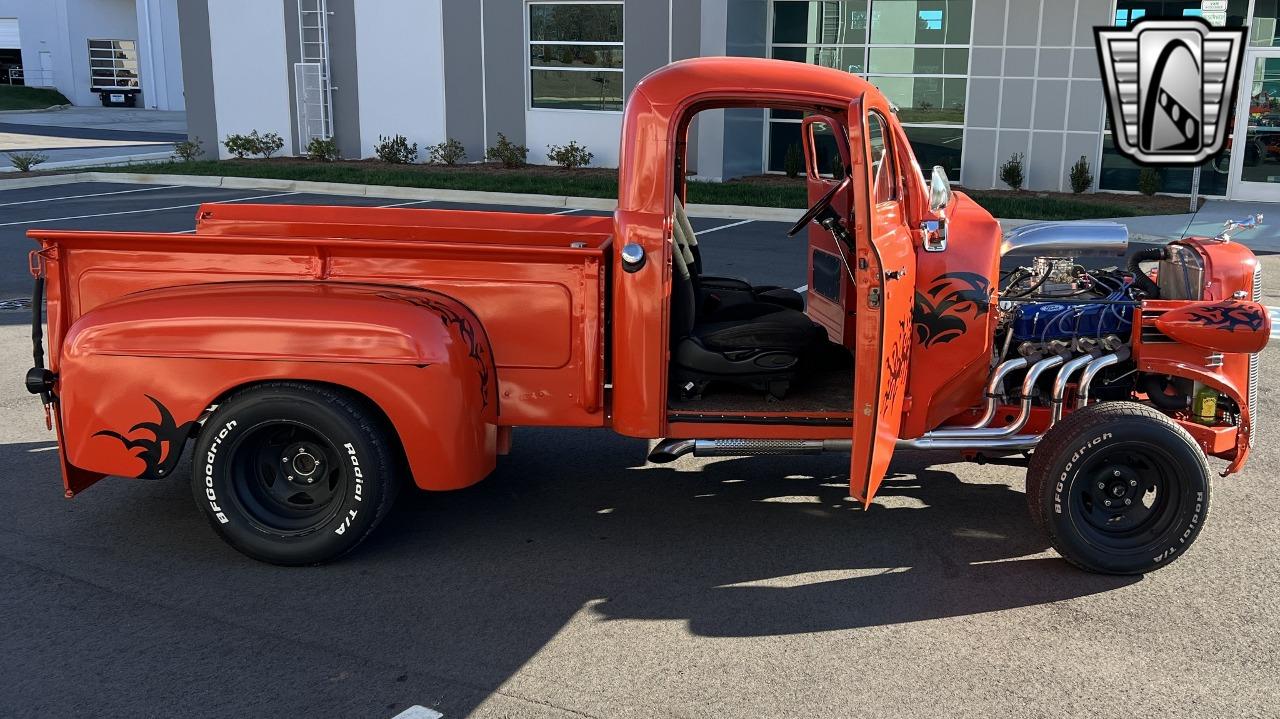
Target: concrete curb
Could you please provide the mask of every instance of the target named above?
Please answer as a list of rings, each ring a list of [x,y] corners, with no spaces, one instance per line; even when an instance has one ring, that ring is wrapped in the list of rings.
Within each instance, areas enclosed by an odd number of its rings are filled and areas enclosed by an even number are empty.
[[[41,170],[70,169],[76,168],[113,166],[140,163],[150,163],[166,160],[172,157],[172,151],[156,152],[78,160],[69,160],[46,163],[36,166]],[[7,174],[18,173],[17,167],[0,167],[0,173]],[[77,173],[81,174],[96,174],[94,173]]]
[[[70,104],[61,104],[52,106],[45,108],[10,110],[0,111],[0,116],[19,114],[42,113],[46,112],[64,110],[74,106]]]
[[[13,189],[79,182],[104,182],[187,186],[372,197],[407,200],[426,200],[481,204],[491,204],[606,211],[613,211],[618,204],[612,199],[549,195],[402,187],[255,178],[114,172],[106,173],[89,171],[64,175],[9,179],[0,179],[0,189]],[[722,205],[691,204],[687,210],[692,217],[708,218],[794,222],[805,212],[799,209]],[[81,162],[73,165],[83,168],[87,163]]]

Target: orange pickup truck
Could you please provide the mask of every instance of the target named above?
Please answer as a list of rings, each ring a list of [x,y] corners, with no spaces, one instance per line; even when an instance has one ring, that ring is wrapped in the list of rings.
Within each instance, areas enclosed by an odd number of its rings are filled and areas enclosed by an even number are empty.
[[[843,71],[769,60],[706,58],[673,63],[642,80],[627,103],[622,139],[618,207],[612,217],[376,208],[227,205],[201,206],[195,235],[33,230],[36,307],[47,299],[47,364],[39,309],[33,321],[35,366],[26,378],[57,432],[66,494],[73,497],[107,475],[160,479],[174,474],[189,444],[195,502],[221,536],[250,557],[281,564],[315,564],[343,555],[372,531],[406,481],[424,490],[456,490],[482,480],[509,449],[515,427],[609,427],[623,435],[657,439],[649,458],[848,452],[851,494],[869,506],[896,450],[942,450],[972,458],[1030,456],[1026,492],[1034,522],[1065,558],[1091,571],[1146,572],[1182,555],[1205,523],[1210,488],[1209,454],[1241,468],[1253,439],[1257,360],[1269,334],[1254,255],[1228,237],[1183,239],[1092,270],[1076,258],[1125,255],[1126,229],[1106,223],[1038,224],[1002,236],[998,223],[969,197],[951,190],[941,167],[926,181],[891,105],[871,84]],[[689,124],[699,112],[723,108],[770,108],[801,112],[810,208],[788,234],[806,236],[809,280],[805,293],[710,274],[684,210]]]

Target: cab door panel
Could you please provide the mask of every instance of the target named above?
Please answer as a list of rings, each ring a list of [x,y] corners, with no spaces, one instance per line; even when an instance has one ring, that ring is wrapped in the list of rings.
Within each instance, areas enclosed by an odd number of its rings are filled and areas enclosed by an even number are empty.
[[[851,222],[857,248],[855,325],[856,345],[854,375],[854,422],[850,472],[850,494],[869,506],[888,469],[899,435],[906,398],[906,381],[914,330],[912,317],[914,292],[915,252],[906,214],[900,178],[903,167],[915,167],[915,162],[904,162],[903,150],[892,143],[887,118],[891,116],[888,108],[868,107],[859,99],[850,104],[849,143],[853,157],[855,222]],[[892,179],[891,192],[876,183],[876,168]],[[870,111],[878,113],[878,129],[868,124]],[[881,148],[879,164],[874,162],[876,141]]]

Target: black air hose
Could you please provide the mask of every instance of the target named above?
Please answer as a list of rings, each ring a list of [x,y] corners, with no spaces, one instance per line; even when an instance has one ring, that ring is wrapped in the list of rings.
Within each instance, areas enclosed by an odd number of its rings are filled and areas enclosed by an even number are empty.
[[[1147,395],[1151,402],[1161,409],[1173,411],[1187,410],[1191,403],[1190,397],[1186,394],[1177,391],[1174,385],[1168,377],[1157,375],[1143,375],[1141,382],[1143,390]],[[1175,389],[1175,394],[1168,394],[1167,389]]]
[[[1141,268],[1139,263],[1149,261],[1159,261],[1167,258],[1167,250],[1164,246],[1140,251],[1133,254],[1128,260],[1127,269],[1134,275],[1134,283],[1151,299],[1159,299],[1159,288]]]

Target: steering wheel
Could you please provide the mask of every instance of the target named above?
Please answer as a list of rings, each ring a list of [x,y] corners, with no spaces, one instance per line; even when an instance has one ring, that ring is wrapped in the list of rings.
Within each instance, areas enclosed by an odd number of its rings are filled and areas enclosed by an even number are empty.
[[[813,221],[825,210],[829,207],[838,193],[849,186],[851,179],[847,176],[834,186],[817,201],[787,233],[787,237],[793,237],[805,229],[809,223]]]

